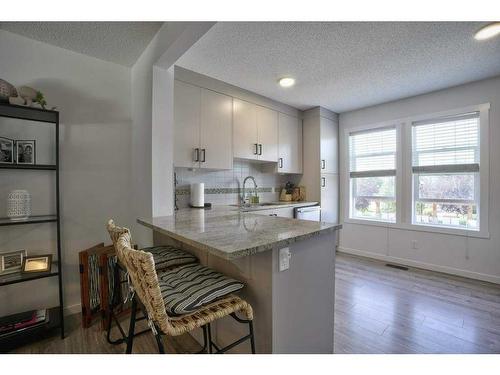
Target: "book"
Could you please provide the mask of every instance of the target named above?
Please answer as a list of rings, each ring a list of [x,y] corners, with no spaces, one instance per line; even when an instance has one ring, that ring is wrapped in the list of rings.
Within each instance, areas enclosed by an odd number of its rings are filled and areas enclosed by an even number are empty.
[[[48,323],[48,313],[46,309],[42,309],[38,310],[35,310],[2,318],[2,323],[7,323],[0,325],[0,337],[14,332],[18,332],[29,328]]]

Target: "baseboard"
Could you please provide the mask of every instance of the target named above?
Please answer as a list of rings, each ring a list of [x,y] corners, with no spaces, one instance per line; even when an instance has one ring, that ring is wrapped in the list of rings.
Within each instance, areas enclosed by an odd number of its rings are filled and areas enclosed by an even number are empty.
[[[401,258],[384,255],[351,248],[347,248],[339,246],[338,251],[342,253],[350,254],[384,261],[397,263],[402,265],[434,271],[449,274],[492,283],[500,284],[500,277],[492,275],[484,274],[466,270],[432,264]]]
[[[81,313],[81,303],[77,303],[79,304],[74,304],[69,306],[65,306],[64,309],[64,314],[65,316]]]

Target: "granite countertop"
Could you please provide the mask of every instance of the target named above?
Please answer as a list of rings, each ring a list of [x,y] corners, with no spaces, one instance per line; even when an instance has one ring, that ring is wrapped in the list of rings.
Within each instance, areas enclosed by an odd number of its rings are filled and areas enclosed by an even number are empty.
[[[138,223],[171,237],[181,242],[223,258],[230,260],[273,249],[285,247],[290,243],[297,242],[310,237],[340,229],[342,225],[259,215],[240,211],[237,207],[225,206],[214,206],[211,210],[195,209],[181,209],[171,216],[148,218],[138,218]]]

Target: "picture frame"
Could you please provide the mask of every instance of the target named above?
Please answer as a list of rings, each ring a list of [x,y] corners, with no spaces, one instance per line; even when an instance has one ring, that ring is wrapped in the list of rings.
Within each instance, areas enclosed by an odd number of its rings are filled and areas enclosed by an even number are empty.
[[[14,140],[9,138],[4,137],[0,137],[0,164],[14,164]]]
[[[3,275],[22,271],[23,262],[27,256],[26,250],[18,250],[16,251],[12,251],[0,253],[0,275]]]
[[[52,254],[47,254],[46,255],[42,255],[26,256],[23,260],[21,273],[46,273],[51,271],[52,261]]]
[[[25,165],[34,165],[36,162],[36,140],[16,140],[15,145],[16,164]]]

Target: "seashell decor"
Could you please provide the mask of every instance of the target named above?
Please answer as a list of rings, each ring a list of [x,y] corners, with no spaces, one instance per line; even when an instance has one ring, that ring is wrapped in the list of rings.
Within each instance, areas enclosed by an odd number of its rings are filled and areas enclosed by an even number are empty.
[[[7,81],[0,79],[0,101],[4,101],[5,102],[9,101],[9,97],[13,96],[17,96],[17,91],[15,87]]]

